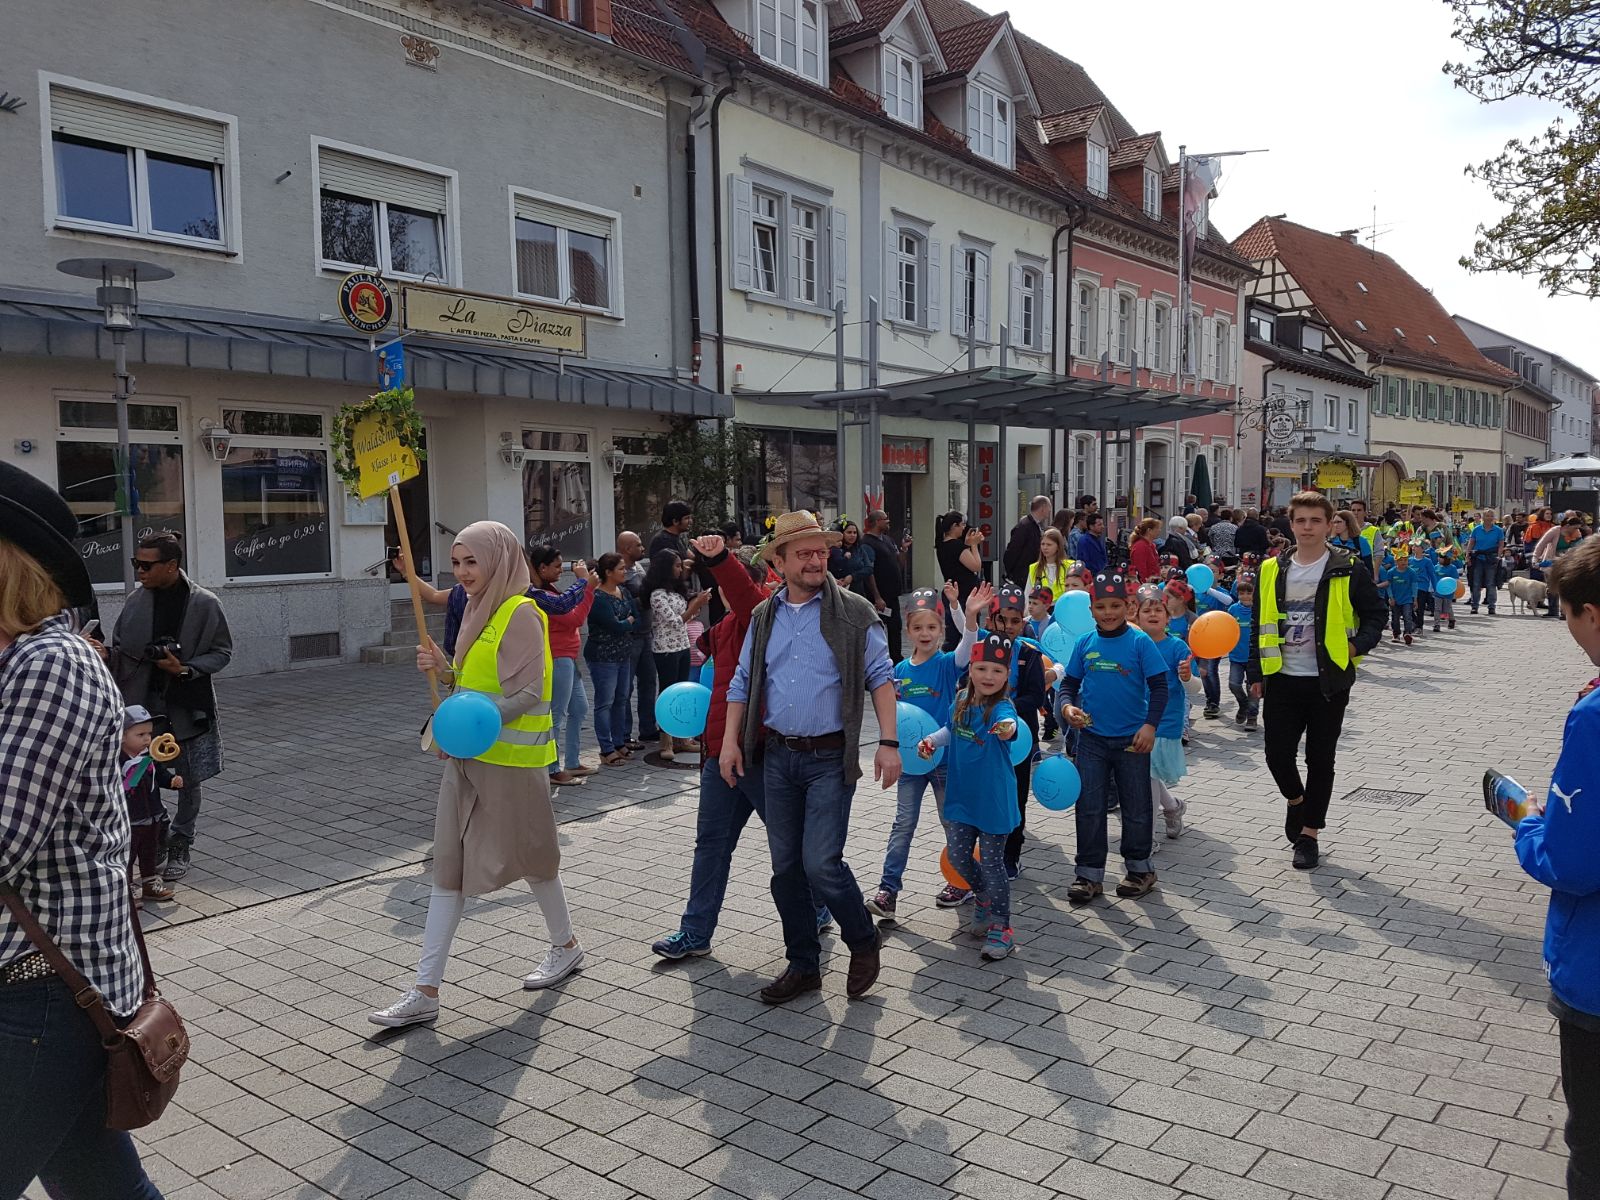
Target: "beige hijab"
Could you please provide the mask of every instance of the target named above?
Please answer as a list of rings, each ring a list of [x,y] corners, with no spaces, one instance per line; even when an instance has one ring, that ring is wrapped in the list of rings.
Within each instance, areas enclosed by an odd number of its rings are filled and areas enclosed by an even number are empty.
[[[475,558],[486,583],[476,596],[469,596],[457,640],[455,664],[459,670],[467,654],[497,610],[507,599],[525,594],[531,583],[529,567],[519,539],[507,526],[495,521],[481,521],[467,525],[456,537],[455,544],[461,546]]]

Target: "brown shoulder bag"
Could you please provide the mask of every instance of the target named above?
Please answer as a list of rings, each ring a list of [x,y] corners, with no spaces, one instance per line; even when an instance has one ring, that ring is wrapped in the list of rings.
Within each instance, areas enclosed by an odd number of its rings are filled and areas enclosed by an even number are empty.
[[[67,986],[99,1032],[106,1054],[106,1127],[117,1130],[131,1130],[147,1126],[159,1118],[178,1087],[180,1069],[189,1055],[190,1041],[176,1008],[159,995],[137,915],[132,923],[144,970],[144,999],[127,1025],[119,1027],[106,1007],[102,996],[70,963],[9,885],[0,884],[0,898],[43,956]]]

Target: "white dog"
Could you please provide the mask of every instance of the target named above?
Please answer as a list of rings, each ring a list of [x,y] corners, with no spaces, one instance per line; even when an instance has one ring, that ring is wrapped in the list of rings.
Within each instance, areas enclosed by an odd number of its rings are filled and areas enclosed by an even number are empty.
[[[1537,611],[1545,605],[1548,590],[1546,583],[1519,576],[1507,580],[1506,589],[1512,597],[1513,611],[1519,602],[1526,611]]]

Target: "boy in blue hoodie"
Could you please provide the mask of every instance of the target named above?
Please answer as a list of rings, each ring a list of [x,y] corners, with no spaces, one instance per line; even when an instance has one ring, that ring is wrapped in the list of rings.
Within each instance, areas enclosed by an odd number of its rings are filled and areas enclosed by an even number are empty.
[[[1588,691],[1570,711],[1543,811],[1526,817],[1516,826],[1515,845],[1519,861],[1529,875],[1552,889],[1543,952],[1552,994],[1548,1008],[1558,1018],[1563,1092],[1569,1114],[1564,1133],[1569,1152],[1567,1184],[1569,1197],[1600,1197],[1600,691]],[[1591,538],[1556,561],[1549,580],[1558,595],[1568,631],[1592,662],[1600,667],[1600,538]]]

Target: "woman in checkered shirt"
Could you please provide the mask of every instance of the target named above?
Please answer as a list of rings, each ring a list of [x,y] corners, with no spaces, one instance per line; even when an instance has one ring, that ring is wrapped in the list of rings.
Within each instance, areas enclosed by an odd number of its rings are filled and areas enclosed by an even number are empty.
[[[0,464],[0,881],[9,886],[101,996],[115,1018],[129,1018],[141,1002],[143,978],[126,878],[130,831],[118,777],[122,700],[106,666],[63,610],[92,603],[93,591],[82,559],[72,545],[78,523],[65,502],[45,484],[10,464]],[[93,1024],[5,907],[0,911],[0,1200],[16,1197],[38,1176],[53,1200],[81,1200],[109,1196],[160,1200],[127,1133],[105,1129],[104,1050]]]

